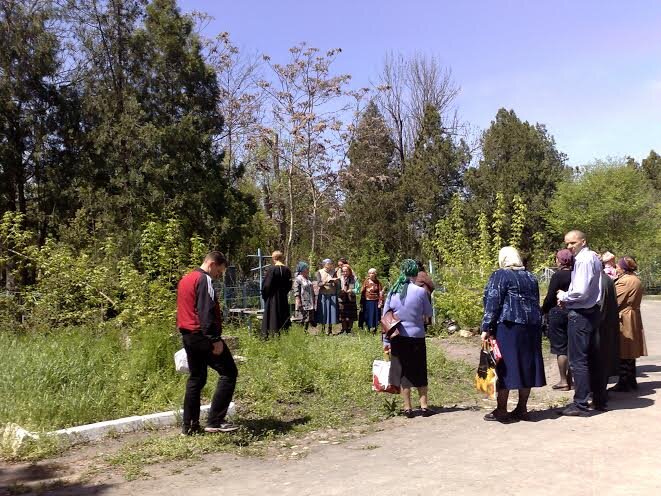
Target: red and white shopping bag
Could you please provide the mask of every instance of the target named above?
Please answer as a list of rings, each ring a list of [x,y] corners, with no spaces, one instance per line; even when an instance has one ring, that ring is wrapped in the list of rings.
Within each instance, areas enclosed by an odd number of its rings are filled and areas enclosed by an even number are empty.
[[[389,383],[389,375],[391,362],[383,360],[374,360],[372,368],[373,381],[372,384],[372,390],[378,392],[383,392],[397,394],[400,392],[400,387]]]
[[[489,343],[491,346],[491,348],[495,362],[497,363],[501,360],[502,356],[496,339],[492,337],[489,337]]]

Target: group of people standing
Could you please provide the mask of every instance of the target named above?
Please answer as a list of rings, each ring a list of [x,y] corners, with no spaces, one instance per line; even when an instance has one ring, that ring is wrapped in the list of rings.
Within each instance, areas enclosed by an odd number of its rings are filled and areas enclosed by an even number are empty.
[[[642,283],[636,274],[637,264],[633,258],[626,256],[615,262],[615,256],[609,252],[605,252],[600,257],[603,270],[599,275],[600,293],[598,320],[590,348],[593,389],[593,403],[598,407],[606,408],[607,398],[605,388],[609,377],[618,375],[618,383],[609,390],[616,392],[626,392],[637,389],[635,374],[635,359],[647,354],[644,332],[640,312],[640,304],[643,296]],[[551,352],[557,355],[560,380],[553,388],[568,391],[572,386],[572,376],[568,366],[568,349],[570,309],[565,305],[559,305],[560,297],[569,291],[572,281],[571,275],[575,265],[575,257],[571,250],[561,250],[557,255],[557,261],[560,268],[552,277],[548,293],[542,308],[548,319],[549,339],[551,343]],[[591,261],[596,265],[595,254],[591,251]]]
[[[607,252],[600,257],[588,248],[585,233],[570,230],[565,236],[566,249],[559,250],[556,257],[558,269],[551,279],[548,294],[541,306],[537,280],[524,266],[517,250],[511,246],[500,249],[498,260],[499,268],[490,277],[484,291],[484,313],[481,325],[482,339],[495,338],[501,357],[497,364],[497,408],[484,417],[487,421],[510,422],[529,419],[527,403],[532,388],[546,385],[541,345],[543,316],[547,319],[552,353],[556,354],[560,380],[553,388],[563,390],[575,389],[573,401],[561,414],[568,416],[586,416],[590,408],[606,411],[608,397],[607,388],[609,376],[618,375],[618,381],[609,391],[625,392],[637,389],[636,359],[647,354],[640,308],[643,291],[635,259],[625,256],[615,263],[615,257]],[[308,264],[299,261],[294,278],[281,251],[275,251],[263,282],[262,296],[266,300],[261,336],[268,338],[289,327],[291,321],[288,294],[294,288],[296,315],[305,327],[320,325],[321,331],[330,334],[333,325],[341,323],[341,332],[350,333],[356,319],[375,333],[382,315],[391,312],[398,322],[394,332],[383,339],[384,352],[391,354],[390,384],[400,387],[406,417],[414,417],[410,389],[417,388],[422,416],[432,415],[427,403],[427,364],[425,332],[432,314],[431,294],[435,286],[420,264],[409,258],[402,263],[399,277],[385,294],[375,269],[370,269],[364,283],[360,284],[346,259],[339,259],[337,269],[329,258],[312,281]],[[209,252],[200,267],[183,277],[177,288],[177,324],[188,360],[189,372],[185,395],[182,430],[187,436],[203,432],[228,432],[238,429],[225,418],[236,386],[238,371],[231,353],[222,338],[222,317],[212,279],[220,278],[227,267],[227,260],[221,252]],[[213,397],[206,428],[200,429],[200,393],[206,383],[208,366],[220,375]],[[518,403],[512,412],[507,411],[507,400],[511,389],[518,389]],[[359,294],[361,303],[359,318],[357,300]]]
[[[551,352],[557,356],[560,381],[551,387],[560,390],[575,390],[573,402],[560,413],[567,416],[587,416],[590,408],[605,412],[608,400],[607,386],[609,377],[618,375],[618,382],[609,391],[626,392],[637,388],[635,376],[635,359],[647,354],[640,310],[643,286],[635,273],[637,266],[633,257],[623,257],[615,264],[613,255],[607,252],[601,258],[588,248],[585,234],[577,230],[566,233],[565,240],[566,248],[556,254],[557,271],[552,276],[546,298],[540,308],[538,282],[523,266],[518,252],[512,247],[504,247],[499,254],[499,269],[491,275],[484,293],[484,317],[482,323],[482,338],[495,337],[502,357],[496,368],[498,376],[497,408],[484,418],[505,423],[528,419],[527,401],[531,388],[546,385],[541,347],[543,316],[547,321]],[[511,388],[519,391],[518,404],[513,411],[507,412],[507,400]]]
[[[279,333],[290,326],[292,320],[288,300],[288,293],[293,289],[295,304],[294,319],[300,322],[307,332],[310,326],[315,327],[320,326],[320,332],[331,335],[333,326],[340,324],[340,333],[351,333],[354,322],[358,321],[359,327],[365,327],[375,333],[379,323],[384,300],[384,289],[374,268],[369,269],[367,278],[361,284],[345,257],[340,258],[336,268],[331,259],[324,259],[314,278],[310,278],[310,268],[307,262],[302,261],[297,264],[295,277],[282,262],[282,252],[277,251],[272,254],[273,265],[267,268],[262,287],[262,294],[265,304],[262,326],[262,337],[266,339]]]

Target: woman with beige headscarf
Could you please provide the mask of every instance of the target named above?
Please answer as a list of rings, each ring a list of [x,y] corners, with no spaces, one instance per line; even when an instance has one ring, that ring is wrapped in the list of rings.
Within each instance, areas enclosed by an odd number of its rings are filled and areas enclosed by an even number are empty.
[[[500,250],[498,260],[500,268],[491,275],[484,292],[484,315],[481,326],[483,341],[490,335],[496,338],[502,357],[495,368],[498,376],[497,391],[497,408],[485,416],[485,420],[506,423],[518,420],[528,420],[527,403],[532,387],[541,387],[546,384],[541,344],[541,314],[538,284],[533,274],[525,270],[518,252],[514,247],[508,246]],[[510,413],[506,410],[510,389],[517,389],[519,394],[517,407]]]

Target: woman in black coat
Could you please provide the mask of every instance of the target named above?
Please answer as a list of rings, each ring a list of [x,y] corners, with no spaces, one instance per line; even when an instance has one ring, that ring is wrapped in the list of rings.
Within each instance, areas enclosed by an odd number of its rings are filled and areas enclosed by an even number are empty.
[[[270,336],[279,335],[280,331],[290,327],[290,311],[288,299],[288,294],[292,287],[292,274],[289,268],[284,265],[283,261],[284,257],[282,252],[276,251],[272,253],[273,265],[267,269],[262,286],[262,297],[265,303],[261,333],[263,339],[268,339]]]
[[[568,310],[557,306],[557,290],[565,291],[569,288],[574,261],[574,254],[569,249],[562,249],[556,253],[556,262],[558,269],[552,276],[546,296],[542,305],[542,313],[547,316],[549,328],[548,335],[551,346],[551,353],[557,355],[557,361],[560,378],[560,381],[551,388],[566,391],[571,390],[571,376],[569,372],[568,349]]]

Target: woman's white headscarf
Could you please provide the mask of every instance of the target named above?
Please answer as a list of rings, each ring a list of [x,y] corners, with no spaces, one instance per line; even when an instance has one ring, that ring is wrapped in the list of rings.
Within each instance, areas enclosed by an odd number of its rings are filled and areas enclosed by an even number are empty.
[[[504,246],[499,252],[498,259],[499,267],[505,269],[524,270],[524,267],[521,258],[517,249],[512,246]]]

